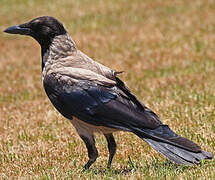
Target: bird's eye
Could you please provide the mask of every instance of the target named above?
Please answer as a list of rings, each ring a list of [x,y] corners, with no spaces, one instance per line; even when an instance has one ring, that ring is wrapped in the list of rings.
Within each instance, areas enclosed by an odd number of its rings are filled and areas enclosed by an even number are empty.
[[[48,36],[49,34],[49,36],[53,34],[53,31],[50,27],[46,26],[38,26],[35,30],[35,32],[39,33],[37,34]]]

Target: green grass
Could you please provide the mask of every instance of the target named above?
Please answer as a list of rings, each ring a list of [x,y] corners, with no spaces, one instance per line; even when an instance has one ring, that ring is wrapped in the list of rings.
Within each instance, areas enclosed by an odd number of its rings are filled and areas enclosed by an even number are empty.
[[[47,1],[37,0],[2,0],[0,15],[1,25],[0,30],[2,31],[9,26],[25,22],[33,18],[44,15],[51,15],[62,21],[80,49],[96,60],[114,69],[125,72],[120,76],[143,103],[159,115],[162,121],[170,126],[175,132],[196,142],[205,150],[215,153],[215,85],[214,81],[215,63],[215,23],[214,19],[215,5],[213,1],[169,0],[165,1],[159,0],[78,0]],[[28,37],[8,35],[0,32],[0,179],[150,179],[215,179],[215,160],[205,161],[200,165],[188,167],[177,166],[164,159],[161,155],[153,150],[142,140],[130,133],[115,133],[118,149],[113,161],[112,168],[108,171],[106,167],[108,156],[107,143],[102,135],[96,135],[96,141],[100,156],[90,170],[82,172],[82,168],[88,157],[84,144],[78,136],[70,122],[62,117],[53,107],[46,96],[42,86],[41,77],[41,65],[40,48],[36,41]]]

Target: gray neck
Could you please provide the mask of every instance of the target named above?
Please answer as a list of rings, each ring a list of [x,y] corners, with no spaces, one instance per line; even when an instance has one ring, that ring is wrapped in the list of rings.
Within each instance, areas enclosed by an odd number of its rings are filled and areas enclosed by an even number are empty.
[[[42,48],[42,69],[47,65],[45,64],[50,63],[51,64],[58,60],[58,59],[66,57],[70,55],[76,51],[77,51],[77,48],[75,43],[72,39],[69,34],[65,33],[67,34],[57,36],[53,39],[49,47],[47,47],[44,51]]]

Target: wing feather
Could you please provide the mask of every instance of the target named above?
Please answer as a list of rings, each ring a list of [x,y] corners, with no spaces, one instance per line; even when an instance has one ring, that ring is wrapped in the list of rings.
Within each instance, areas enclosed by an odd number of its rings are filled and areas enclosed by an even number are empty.
[[[155,128],[162,124],[157,116],[149,110],[138,101],[135,96],[130,93],[128,89],[122,84],[119,85],[116,83],[110,86],[103,86],[99,84],[94,81],[85,80],[81,80],[73,85],[69,85],[63,81],[57,80],[54,75],[50,74],[45,77],[44,82],[44,86],[47,94],[50,99],[54,105],[66,118],[70,118],[74,116],[90,124],[109,127],[122,129],[123,130],[128,129],[132,130],[132,127],[138,127],[154,129]]]

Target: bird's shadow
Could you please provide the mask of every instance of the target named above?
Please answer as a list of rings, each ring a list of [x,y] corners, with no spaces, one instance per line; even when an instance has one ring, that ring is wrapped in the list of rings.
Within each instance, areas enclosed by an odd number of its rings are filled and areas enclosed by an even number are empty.
[[[137,171],[145,172],[143,171],[146,170],[151,170],[158,171],[162,169],[165,169],[170,171],[174,171],[179,169],[182,171],[190,167],[186,166],[180,166],[175,164],[170,161],[162,162],[158,161],[154,160],[156,161],[152,161],[150,164],[146,164],[143,166],[136,166],[133,162],[129,161],[127,166],[120,168],[116,169],[113,167],[109,169],[103,169],[105,168],[101,166],[97,167],[91,168],[88,170],[84,171],[84,173],[87,172],[92,173],[98,175],[105,175],[109,176],[122,174],[120,175],[128,175]]]
[[[112,168],[108,169],[109,168],[104,169],[103,167],[98,167],[100,168],[91,168],[85,171],[83,171],[83,173],[87,172],[92,173],[98,175],[115,175],[122,174],[126,175],[131,173],[132,172],[136,171],[136,169],[129,167],[125,167],[117,169]]]

